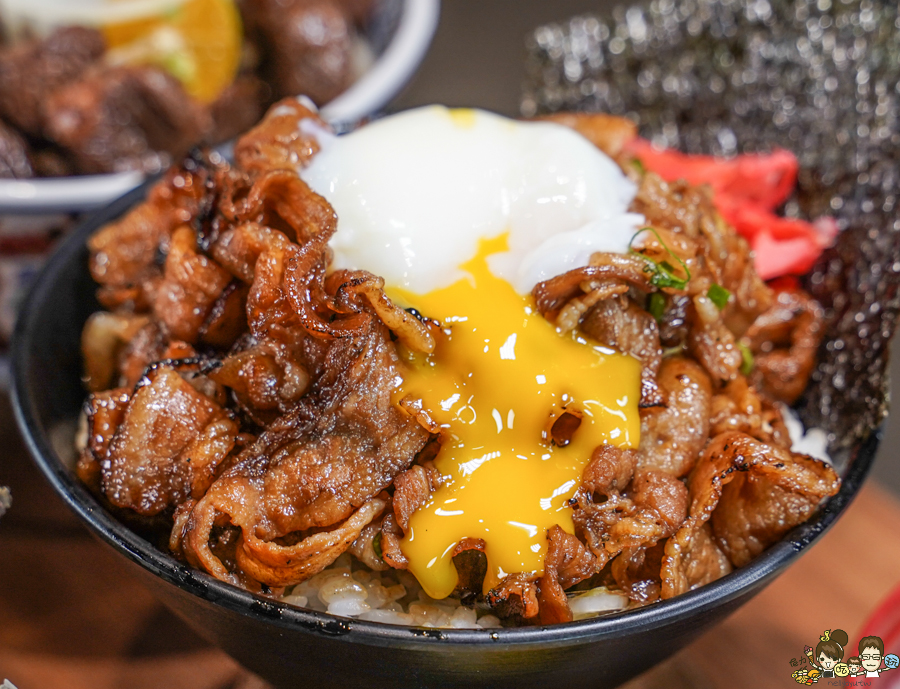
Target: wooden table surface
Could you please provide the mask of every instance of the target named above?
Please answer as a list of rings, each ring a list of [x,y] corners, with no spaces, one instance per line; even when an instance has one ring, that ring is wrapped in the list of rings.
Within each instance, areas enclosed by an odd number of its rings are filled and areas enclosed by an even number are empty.
[[[0,484],[12,486],[14,507],[0,521],[0,682],[6,677],[20,689],[158,689],[265,689],[267,685],[196,635],[124,572],[111,551],[97,542],[64,507],[28,459],[11,419],[8,401],[0,395]],[[824,629],[843,628],[855,644],[865,619],[900,579],[900,502],[870,481],[841,520],[823,539],[772,585],[725,622],[670,659],[626,685],[628,689],[792,686],[790,659],[801,657],[803,647],[814,642]]]

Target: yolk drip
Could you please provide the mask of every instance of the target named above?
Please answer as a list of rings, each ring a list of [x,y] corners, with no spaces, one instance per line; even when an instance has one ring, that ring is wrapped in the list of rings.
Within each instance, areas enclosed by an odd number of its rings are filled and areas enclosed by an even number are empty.
[[[483,591],[491,590],[509,572],[542,573],[547,530],[555,524],[574,534],[569,498],[573,497],[594,447],[604,443],[622,447],[636,447],[639,441],[640,364],[637,360],[594,343],[577,333],[562,335],[533,307],[533,299],[522,297],[505,281],[494,276],[488,269],[486,256],[506,249],[506,236],[482,242],[477,256],[461,267],[471,276],[425,295],[389,289],[396,301],[415,308],[426,316],[440,321],[448,334],[431,356],[409,355],[410,370],[397,394],[421,399],[432,418],[442,426],[442,446],[435,463],[445,482],[411,518],[409,532],[400,545],[412,571],[430,597],[446,598],[457,586],[457,573],[452,561],[452,549],[465,537],[484,539],[488,568]],[[580,410],[584,418],[566,447],[552,445],[544,434],[553,416],[565,408]]]

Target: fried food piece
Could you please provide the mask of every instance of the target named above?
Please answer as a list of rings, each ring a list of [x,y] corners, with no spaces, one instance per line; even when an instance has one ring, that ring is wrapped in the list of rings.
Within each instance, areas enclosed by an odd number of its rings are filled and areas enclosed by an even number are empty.
[[[582,484],[575,496],[577,503],[573,513],[576,531],[597,559],[598,567],[602,567],[611,559],[627,548],[645,547],[671,535],[682,523],[687,511],[688,496],[684,484],[676,478],[657,471],[647,470],[634,474],[634,469],[638,461],[638,452],[604,445],[596,449],[584,472]]]
[[[763,442],[790,449],[791,439],[783,420],[780,410],[770,402],[761,398],[755,388],[750,385],[745,377],[740,376],[715,395],[712,400],[710,415],[710,436],[714,437],[728,431],[739,431]]]
[[[410,465],[431,435],[413,419],[405,415],[392,402],[393,382],[398,374],[398,357],[384,324],[371,317],[367,334],[333,340],[307,338],[307,368],[314,376],[313,392],[301,398],[293,410],[270,425],[255,443],[243,451],[193,508],[180,539],[183,551],[189,561],[221,579],[250,586],[284,586],[287,571],[298,577],[293,584],[319,571],[313,567],[278,569],[271,553],[277,550],[271,543],[290,534],[329,527],[349,517],[391,484]],[[211,528],[216,524],[229,523],[241,529],[237,572],[229,571],[210,549]],[[323,568],[343,551],[334,548],[331,559],[315,559]],[[378,515],[373,514],[359,525],[360,530]],[[358,530],[345,548],[359,536]]]
[[[660,574],[665,543],[661,541],[651,546],[625,548],[610,564],[610,573],[617,586],[632,600],[642,604],[653,602],[659,598],[661,590],[661,578]]]
[[[818,303],[802,291],[783,291],[778,293],[772,306],[755,320],[746,333],[745,339],[754,355],[754,369],[750,378],[758,390],[776,400],[791,404],[797,400],[805,389],[810,375],[816,363],[816,356],[824,331],[824,311]]]
[[[566,589],[592,576],[597,570],[597,560],[578,538],[566,532],[556,524],[548,532],[548,550],[544,560],[544,573],[539,581],[540,620],[542,624],[551,624],[572,621],[572,615],[565,593]]]
[[[21,131],[35,137],[42,136],[45,120],[44,107],[51,94],[57,89],[75,81],[92,65],[99,61],[105,49],[105,42],[99,31],[83,27],[71,26],[58,29],[43,40],[34,40],[21,43],[0,52],[0,115]]]
[[[91,315],[84,327],[81,341],[85,372],[85,383],[90,391],[95,392],[108,389],[114,382],[118,368],[118,356],[121,349],[133,340],[137,333],[149,324],[148,316],[123,313],[111,313],[104,311],[98,311]]]
[[[657,381],[657,377],[662,359],[662,355],[657,324],[653,317],[625,296],[619,296],[601,301],[591,308],[581,322],[581,329],[598,342],[626,354],[629,354],[641,362],[641,399],[640,404],[642,408],[663,406],[664,400]]]
[[[304,94],[320,105],[331,100],[345,90],[352,78],[351,50],[355,31],[352,21],[341,6],[329,0],[254,0],[244,4],[244,17],[249,35],[254,38],[263,56],[261,72],[273,86],[275,98],[281,98]]]
[[[330,133],[330,128],[314,110],[301,103],[297,98],[286,98],[271,107],[258,125],[243,135],[236,144],[234,153],[237,166],[252,176],[272,170],[281,169],[295,170],[306,165],[320,149],[319,136]]]
[[[226,271],[209,258],[198,251],[196,233],[189,227],[183,225],[175,229],[169,241],[169,248],[160,282],[157,286],[153,309],[155,317],[165,328],[170,337],[192,344],[197,344],[202,329],[215,304],[232,279]]]
[[[709,438],[710,412],[712,397],[712,388],[709,378],[701,367],[689,359],[681,356],[664,359],[659,372],[658,381],[665,406],[641,410],[641,432],[639,468],[657,470],[678,477],[686,476],[692,469]]]
[[[592,256],[589,266],[569,271],[559,276],[537,284],[532,291],[539,312],[564,332],[574,329],[588,310],[600,301],[627,292],[631,286],[645,292],[655,291],[648,278],[645,261],[635,256],[597,253]]]
[[[733,565],[740,566],[778,540],[789,530],[808,519],[823,498],[834,495],[840,487],[840,478],[827,463],[780,447],[763,443],[743,433],[731,431],[717,436],[711,441],[689,479],[691,505],[688,518],[666,545],[662,571],[662,598],[670,598],[721,575],[706,571],[697,563],[708,562],[722,564],[712,545],[726,555]],[[709,542],[703,528],[711,518],[716,543]]]
[[[538,617],[540,609],[539,596],[537,583],[531,578],[521,573],[507,575],[498,586],[490,590],[485,596],[486,600],[496,614],[502,618],[516,618],[527,620]]]
[[[208,111],[190,97],[177,79],[164,70],[153,66],[123,66],[119,67],[99,67],[86,73],[81,79],[53,91],[44,102],[44,131],[47,136],[67,150],[83,173],[94,174],[135,170],[154,172],[164,169],[174,159],[185,153],[212,130],[212,123]]]
[[[93,279],[102,286],[97,297],[109,309],[123,307],[133,311],[147,311],[153,302],[172,234],[176,228],[197,218],[208,192],[208,184],[216,172],[215,166],[206,159],[188,158],[182,165],[170,169],[161,181],[151,191],[146,202],[139,205],[120,219],[105,226],[89,238],[90,261],[89,266]]]
[[[116,388],[92,394],[86,404],[87,444],[80,453],[76,468],[76,474],[91,490],[98,494],[102,494],[101,481],[101,466],[108,458],[109,446],[116,432],[123,420],[130,401],[130,390],[125,388]]]
[[[203,495],[210,484],[217,468],[233,448],[238,430],[237,425],[215,401],[200,393],[170,367],[158,369],[151,383],[139,388],[132,398],[122,421],[109,445],[108,464],[102,470],[102,489],[107,498],[117,507],[131,509],[144,516],[152,516],[175,507],[188,498]]]
[[[451,557],[458,576],[458,583],[455,591],[463,601],[474,601],[482,592],[484,579],[487,573],[488,564],[485,552],[486,544],[483,539],[473,538],[462,538],[454,548]]]

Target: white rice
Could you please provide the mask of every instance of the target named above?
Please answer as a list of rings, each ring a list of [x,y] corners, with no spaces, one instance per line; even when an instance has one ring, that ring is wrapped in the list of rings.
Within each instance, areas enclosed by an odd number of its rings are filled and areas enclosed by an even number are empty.
[[[345,552],[330,566],[318,574],[287,591],[281,600],[286,603],[339,616],[393,624],[437,628],[496,628],[501,626],[500,620],[486,608],[478,609],[465,606],[455,599],[438,601],[427,596],[415,578],[410,573],[400,570],[372,571]]]
[[[782,405],[782,415],[792,442],[791,450],[796,453],[808,455],[826,462],[832,464],[832,460],[827,451],[828,443],[828,435],[822,428],[813,428],[805,429],[801,420],[794,410],[786,405]]]
[[[480,628],[485,629],[502,627],[500,621],[483,603],[470,608],[454,598],[436,600],[429,597],[412,574],[402,570],[372,571],[345,552],[330,566],[318,574],[286,591],[281,601],[295,606],[351,618],[400,625],[436,628]],[[569,594],[569,602],[576,620],[626,608],[629,602],[627,596],[600,588]]]

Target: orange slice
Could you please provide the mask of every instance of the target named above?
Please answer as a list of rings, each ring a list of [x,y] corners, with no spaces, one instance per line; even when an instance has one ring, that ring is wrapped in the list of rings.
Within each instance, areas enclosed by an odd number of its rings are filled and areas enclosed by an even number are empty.
[[[164,68],[181,80],[189,94],[204,102],[212,102],[232,82],[238,69],[241,57],[242,31],[239,13],[233,0],[175,0],[156,3],[155,12],[141,17],[104,24],[101,28],[109,48],[108,59],[115,64],[153,64]]]

